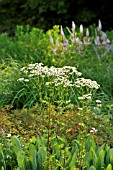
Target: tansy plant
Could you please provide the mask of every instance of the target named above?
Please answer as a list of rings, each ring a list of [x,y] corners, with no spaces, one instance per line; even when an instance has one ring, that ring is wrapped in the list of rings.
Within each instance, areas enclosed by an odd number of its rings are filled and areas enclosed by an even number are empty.
[[[29,107],[37,102],[44,103],[58,104],[63,105],[67,103],[78,104],[82,100],[86,100],[90,99],[91,102],[92,93],[99,88],[99,86],[96,81],[91,81],[93,80],[83,78],[81,77],[82,73],[78,71],[76,67],[66,66],[65,66],[61,68],[57,68],[52,66],[49,68],[41,63],[37,63],[33,64],[29,64],[27,67],[23,67],[21,70],[25,75],[26,76],[20,78],[17,80],[20,85],[24,87],[26,94],[21,94],[24,92],[20,90],[15,97],[15,99],[19,98],[21,100],[23,95],[24,102],[23,100],[24,106],[29,106]]]

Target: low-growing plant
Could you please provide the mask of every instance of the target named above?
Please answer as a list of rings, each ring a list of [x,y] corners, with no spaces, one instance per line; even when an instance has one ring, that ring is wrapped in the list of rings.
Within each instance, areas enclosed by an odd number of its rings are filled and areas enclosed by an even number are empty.
[[[92,135],[88,135],[85,141],[84,140],[84,145],[85,153],[83,157],[79,157],[80,152],[79,148],[80,142],[79,144],[79,139],[74,141],[73,141],[71,149],[70,147],[66,140],[64,136],[60,137],[54,134],[50,137],[50,142],[48,145],[48,140],[46,134],[45,135],[35,138],[31,139],[31,140],[27,149],[24,149],[16,136],[11,137],[11,147],[16,157],[15,166],[16,169],[25,169],[23,170],[31,169],[35,170],[40,169],[47,170],[59,169],[59,168],[63,170],[82,169],[86,170],[89,169],[89,170],[93,169],[98,170],[102,169],[107,170],[112,170],[113,164],[113,160],[112,156],[113,152],[113,148],[110,148],[107,144],[103,144],[103,145],[97,148],[96,144]],[[7,169],[7,164],[5,163],[5,159],[7,155],[4,155],[3,148],[0,151],[0,155],[2,159],[0,161],[2,170],[3,169]],[[11,155],[11,160],[13,160],[13,155]]]

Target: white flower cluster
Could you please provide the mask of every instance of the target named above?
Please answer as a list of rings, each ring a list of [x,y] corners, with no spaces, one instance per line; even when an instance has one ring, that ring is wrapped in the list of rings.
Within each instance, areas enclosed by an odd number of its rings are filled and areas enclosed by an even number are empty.
[[[79,91],[79,95],[78,100],[85,100],[83,99],[91,100],[92,95],[91,92],[92,90],[89,89],[98,89],[100,86],[96,83],[98,82],[94,81],[80,77],[82,78],[78,77],[82,75],[82,73],[78,71],[76,67],[66,66],[65,66],[61,68],[57,68],[52,66],[49,68],[41,63],[36,63],[34,64],[30,64],[26,67],[24,67],[20,70],[25,73],[25,77],[27,77],[28,78],[23,78],[23,77],[18,79],[17,81],[24,82],[31,82],[32,80],[36,80],[38,84],[43,82],[47,88],[50,87],[50,89],[52,84],[52,87],[60,87],[60,89],[64,88],[69,89],[69,87],[74,88],[71,90],[77,89],[75,90]],[[87,93],[89,94],[84,94],[84,91],[82,90],[84,86],[87,88]],[[43,79],[40,79],[41,78]]]
[[[24,67],[20,70],[24,72],[24,73],[28,73],[29,75],[29,77],[37,76],[41,75],[42,76],[49,76],[47,77],[54,76],[59,77],[60,80],[60,77],[58,76],[63,76],[62,79],[63,77],[64,81],[67,76],[67,74],[72,75],[74,75],[74,73],[77,77],[82,75],[82,73],[77,71],[77,68],[76,67],[66,66],[65,66],[61,68],[57,68],[52,66],[49,68],[47,66],[43,66],[43,64],[41,63],[37,63],[33,64],[29,64],[28,67]],[[24,78],[20,78],[20,79],[17,80],[19,81],[24,81]]]
[[[20,78],[16,81],[20,81],[29,82],[29,80],[30,79]]]
[[[76,87],[86,86],[90,88],[94,88],[97,89],[100,87],[99,83],[98,85],[96,81],[93,81],[89,79],[81,78],[77,78],[75,83]]]
[[[57,68],[52,66],[49,68],[41,63],[36,63],[34,64],[29,64],[28,67],[24,67],[20,70],[23,71],[27,75],[29,79],[20,78],[16,81],[22,81],[27,82],[31,80],[32,81],[31,77],[37,77],[38,79],[39,75],[41,77],[48,77],[47,80],[44,80],[45,86],[49,86],[52,85],[56,86],[56,87],[61,85],[65,88],[66,87],[74,87],[79,88],[85,86],[92,89],[98,89],[100,87],[97,83],[96,81],[93,81],[89,79],[81,78],[77,78],[82,75],[82,73],[77,71],[77,67],[65,66],[61,68]],[[89,94],[79,97],[80,100],[87,98],[89,99],[91,98],[91,94]]]
[[[82,96],[79,96],[78,99],[81,100],[87,99],[90,100],[92,95],[91,93],[87,94],[86,94]]]

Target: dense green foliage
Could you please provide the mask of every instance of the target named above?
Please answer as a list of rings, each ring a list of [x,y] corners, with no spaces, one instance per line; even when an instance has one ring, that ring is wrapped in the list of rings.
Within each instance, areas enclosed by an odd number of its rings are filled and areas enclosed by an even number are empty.
[[[67,27],[65,29],[61,26],[56,26],[46,32],[37,28],[31,28],[29,25],[25,26],[17,26],[14,37],[9,37],[7,33],[0,34],[0,124],[0,136],[3,136],[0,139],[0,166],[1,170],[32,170],[30,169],[37,170],[60,170],[98,170],[102,169],[107,170],[112,170],[113,164],[113,133],[112,135],[113,127],[113,59],[112,61],[113,45],[112,32],[103,32],[102,30],[101,21],[99,20],[98,28],[91,26],[90,25],[89,30],[80,25],[80,31],[72,21],[72,30]]]
[[[65,138],[65,137],[60,138],[62,137],[56,136],[55,134],[51,136],[49,143],[48,142],[48,138],[46,138],[46,135],[31,139],[29,145],[23,147],[17,137],[13,136],[11,139],[11,143],[8,144],[10,148],[11,150],[12,148],[12,155],[8,155],[10,158],[11,163],[6,161],[7,160],[6,156],[2,150],[0,150],[1,166],[2,169],[4,170],[8,168],[14,169],[27,170],[49,170],[47,169],[56,170],[60,169],[65,170],[74,170],[78,169],[91,170],[98,170],[102,169],[107,170],[112,170],[113,164],[113,148],[111,148],[107,145],[103,144],[101,147],[97,148],[93,138],[90,134],[82,144],[81,144],[78,138],[78,141],[74,140],[71,147],[71,151],[70,149],[69,142],[68,144]]]

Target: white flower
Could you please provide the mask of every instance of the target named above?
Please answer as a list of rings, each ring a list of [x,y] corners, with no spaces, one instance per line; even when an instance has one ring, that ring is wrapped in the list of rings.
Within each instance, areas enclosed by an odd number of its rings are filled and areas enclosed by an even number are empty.
[[[101,100],[96,100],[96,103],[101,104],[102,103]]]
[[[11,136],[11,134],[7,134],[7,138],[10,138]]]
[[[90,133],[96,134],[97,132],[97,131],[93,126],[92,129],[91,128]]]
[[[83,39],[83,43],[86,45],[91,44],[90,39],[89,37],[84,37]]]
[[[72,22],[72,31],[74,34],[75,30],[75,24],[73,20]]]
[[[22,71],[26,69],[26,67],[24,67],[19,70]]]
[[[24,79],[25,82],[29,82],[29,79]]]
[[[72,101],[70,100],[69,100],[65,102],[67,103],[65,104],[68,104]]]
[[[102,29],[102,25],[100,19],[98,22],[98,28],[100,32]]]
[[[20,78],[16,81],[24,81],[24,78]]]
[[[83,100],[86,99],[82,96],[79,96],[78,98],[79,100]]]
[[[75,43],[80,44],[82,44],[82,42],[78,37],[75,39]]]
[[[78,110],[83,110],[83,108],[78,108]]]
[[[94,41],[95,45],[101,45],[100,38],[101,37],[97,36]]]
[[[80,25],[80,34],[83,35],[83,25]]]
[[[86,37],[89,37],[89,29],[87,27],[86,32]]]

